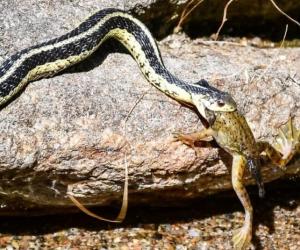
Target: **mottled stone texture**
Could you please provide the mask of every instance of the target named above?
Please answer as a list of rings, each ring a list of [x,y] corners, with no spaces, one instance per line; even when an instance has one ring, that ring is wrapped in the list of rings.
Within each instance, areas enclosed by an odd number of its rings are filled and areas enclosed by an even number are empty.
[[[67,191],[80,198],[84,204],[97,205],[112,205],[121,200],[124,176],[124,167],[127,163],[129,170],[129,194],[130,204],[140,204],[145,203],[153,205],[175,204],[182,200],[211,194],[231,188],[229,172],[231,158],[220,149],[201,148],[197,154],[191,149],[172,140],[172,133],[178,131],[190,132],[202,128],[201,122],[193,111],[172,100],[148,84],[129,55],[116,53],[109,54],[106,58],[100,53],[72,70],[56,77],[31,83],[20,97],[0,111],[0,173],[1,213],[13,214],[29,208],[42,208],[50,212],[72,205],[66,196]],[[288,120],[290,115],[294,116],[295,126],[300,127],[299,97],[300,93],[300,49],[260,49],[228,43],[213,43],[199,39],[191,41],[183,36],[171,36],[159,43],[166,66],[180,78],[190,81],[196,81],[204,77],[215,86],[232,94],[247,119],[257,138],[272,141],[277,132],[277,128]],[[101,1],[57,1],[57,3],[35,2],[29,6],[18,1],[4,1],[3,5],[9,16],[2,12],[0,16],[1,23],[0,34],[1,39],[0,54],[3,58],[22,48],[63,33],[75,26],[75,20],[80,20],[94,9],[97,2],[101,6]],[[265,181],[269,181],[282,177],[284,173],[269,165],[263,169]],[[294,176],[299,176],[299,157],[295,157],[287,172]],[[247,176],[247,183],[251,182]]]

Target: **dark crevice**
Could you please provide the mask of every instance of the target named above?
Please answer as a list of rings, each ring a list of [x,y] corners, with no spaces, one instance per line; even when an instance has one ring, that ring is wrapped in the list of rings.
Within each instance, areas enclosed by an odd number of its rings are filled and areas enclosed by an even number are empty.
[[[54,232],[72,227],[83,228],[89,230],[105,230],[113,228],[131,228],[148,224],[175,223],[181,223],[208,218],[214,215],[227,214],[231,217],[233,212],[238,211],[242,211],[242,207],[233,191],[227,191],[205,198],[186,200],[182,200],[181,206],[173,207],[154,207],[150,204],[147,206],[130,206],[128,212],[126,219],[122,224],[110,224],[96,220],[81,213],[76,213],[77,209],[61,208],[61,213],[54,209],[54,215],[51,215],[34,217],[28,216],[24,211],[23,216],[3,217],[2,215],[0,224],[2,233],[22,235],[33,235],[37,233],[42,234]],[[263,199],[260,199],[254,186],[246,188],[250,194],[253,205],[255,217],[254,226],[263,225],[267,226],[271,233],[274,227],[274,216],[273,212],[274,208],[278,206],[290,211],[295,210],[300,203],[300,182],[298,177],[290,180],[279,180],[266,185],[267,196]],[[94,211],[109,218],[113,218],[118,213],[118,209],[110,208],[90,208]]]
[[[228,20],[225,24],[221,32],[221,36],[248,37],[259,37],[274,41],[280,41],[284,33],[286,24],[290,25],[289,26],[286,40],[300,39],[300,27],[286,18],[268,1],[255,0],[253,1],[235,1],[229,6],[227,16]],[[132,9],[132,13],[145,23],[157,39],[162,39],[172,33],[178,22],[181,14],[187,4],[177,5],[168,1],[159,0],[154,3],[148,8],[141,11],[141,8]],[[208,0],[201,3],[188,17],[182,26],[184,32],[192,38],[204,36],[209,36],[215,33],[220,25],[222,19],[224,6],[228,2],[223,0],[210,1]],[[295,0],[287,1],[278,2],[279,7],[294,19],[300,21],[300,2]]]

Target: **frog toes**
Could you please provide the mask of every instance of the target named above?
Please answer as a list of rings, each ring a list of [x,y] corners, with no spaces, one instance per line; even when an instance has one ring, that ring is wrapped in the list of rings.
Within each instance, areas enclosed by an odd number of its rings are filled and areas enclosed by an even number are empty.
[[[187,134],[184,134],[179,132],[175,132],[174,134],[173,132],[173,141],[179,141],[188,146],[192,148],[195,148],[195,140],[193,140],[193,138]]]
[[[300,145],[300,130],[296,129],[294,125],[293,124],[291,117],[288,122],[282,126],[279,130],[279,134],[278,135],[275,139],[276,141],[274,146],[282,155],[282,159],[286,159],[291,157],[293,155],[298,151],[299,151]]]
[[[247,226],[243,226],[243,227],[235,231],[232,239],[233,243],[233,246],[235,250],[243,250],[247,249],[250,244],[252,236],[251,238],[252,231],[251,233],[251,231]]]

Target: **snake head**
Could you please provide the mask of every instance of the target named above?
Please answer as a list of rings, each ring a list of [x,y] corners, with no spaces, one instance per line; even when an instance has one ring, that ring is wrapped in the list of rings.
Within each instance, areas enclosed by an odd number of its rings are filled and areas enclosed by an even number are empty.
[[[194,88],[193,89],[192,98],[194,105],[195,105],[202,116],[207,119],[207,116],[205,111],[206,109],[211,111],[224,112],[232,112],[236,110],[237,108],[236,102],[233,99],[229,93],[221,91],[220,90],[209,85],[209,83],[205,80],[203,79],[198,82],[191,85],[196,87]]]

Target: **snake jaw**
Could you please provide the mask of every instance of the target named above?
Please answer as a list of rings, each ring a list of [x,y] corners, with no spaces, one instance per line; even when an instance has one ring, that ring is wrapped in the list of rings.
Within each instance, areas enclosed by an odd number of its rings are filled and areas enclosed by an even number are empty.
[[[195,101],[195,105],[197,109],[201,115],[201,116],[207,120],[208,120],[206,113],[206,108],[202,102],[200,101],[196,102]]]
[[[223,92],[219,91],[219,93],[216,93],[213,98],[208,99],[208,101],[205,100],[205,104],[207,108],[213,111],[226,112],[232,112],[237,110],[237,105],[233,98],[232,99],[231,95],[226,92]]]
[[[231,96],[228,93],[219,91],[219,93],[212,94],[208,95],[200,94],[192,94],[191,99],[201,115],[211,124],[213,123],[214,119],[210,119],[214,117],[210,115],[214,113],[215,112],[232,112],[236,110],[237,106],[235,102]]]

